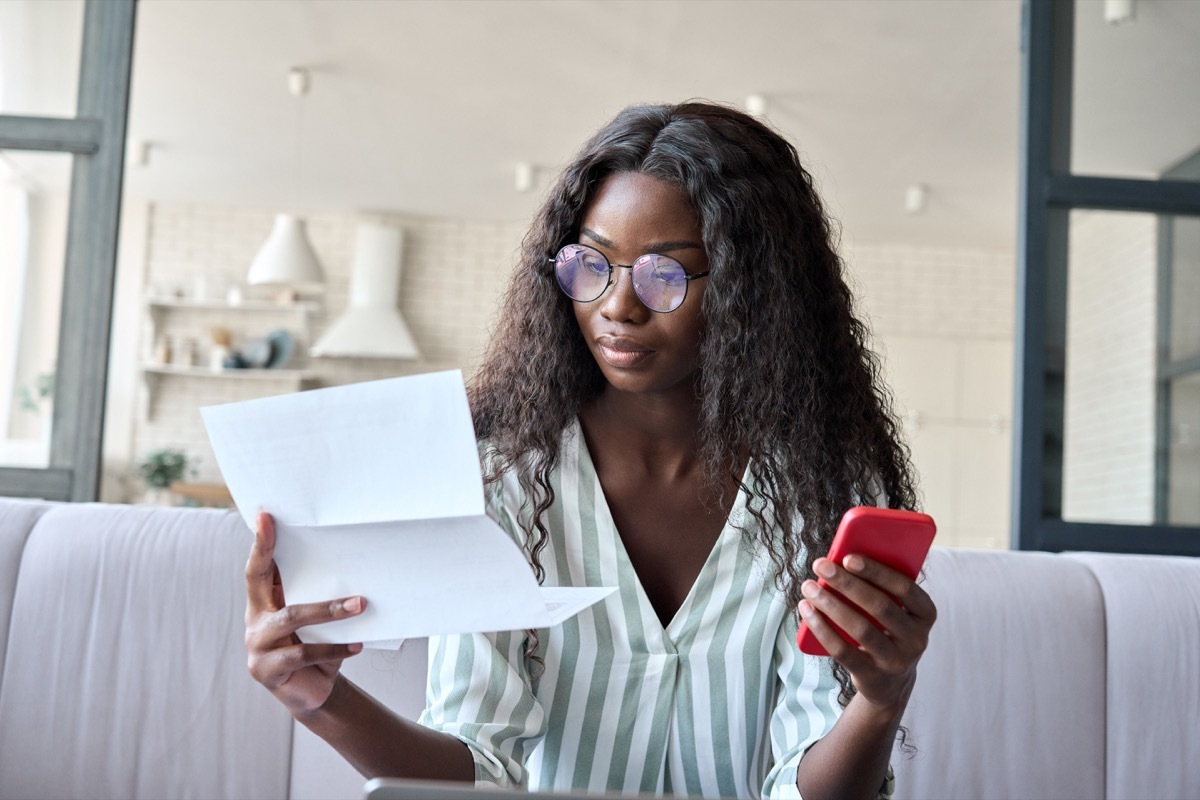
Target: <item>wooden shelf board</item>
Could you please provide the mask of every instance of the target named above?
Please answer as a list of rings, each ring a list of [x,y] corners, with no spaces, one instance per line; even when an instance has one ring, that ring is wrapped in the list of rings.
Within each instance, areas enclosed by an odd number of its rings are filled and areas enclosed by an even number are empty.
[[[315,374],[307,371],[277,368],[273,369],[225,369],[217,370],[196,366],[192,367],[176,365],[144,365],[143,372],[150,374],[238,380],[270,380],[303,381],[315,378]]]

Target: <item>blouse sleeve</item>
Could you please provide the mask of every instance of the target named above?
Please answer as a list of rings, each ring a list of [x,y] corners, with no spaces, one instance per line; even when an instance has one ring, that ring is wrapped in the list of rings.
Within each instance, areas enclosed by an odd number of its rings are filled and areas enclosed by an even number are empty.
[[[798,766],[803,755],[834,726],[842,711],[838,702],[839,686],[833,674],[831,658],[803,655],[796,646],[797,621],[794,615],[789,615],[776,641],[775,659],[777,667],[777,698],[770,722],[770,736],[773,762],[762,787],[762,797],[772,800],[803,800],[796,785]],[[893,785],[891,766],[877,796],[878,800],[891,800]]]
[[[525,659],[527,634],[524,630],[498,633],[437,636],[429,638],[429,674],[425,709],[420,718],[422,725],[456,736],[465,743],[474,758],[476,785],[527,786],[526,756],[538,743],[545,732],[546,716],[533,691]],[[505,510],[499,486],[493,486],[487,497],[487,513],[516,540],[516,523]]]
[[[524,667],[525,632],[496,633],[430,637],[427,703],[420,720],[423,725],[456,736],[466,744],[475,760],[475,785],[527,786],[526,757],[545,732],[545,713],[531,690],[528,672]]]

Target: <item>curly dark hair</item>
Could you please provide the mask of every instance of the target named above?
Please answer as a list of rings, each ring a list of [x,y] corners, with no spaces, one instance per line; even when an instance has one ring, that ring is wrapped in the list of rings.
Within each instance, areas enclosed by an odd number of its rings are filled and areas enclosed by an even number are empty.
[[[549,258],[564,244],[576,242],[584,212],[604,178],[623,171],[641,173],[682,189],[697,214],[711,271],[702,306],[704,319],[698,380],[701,450],[707,485],[718,495],[731,474],[748,497],[747,507],[758,524],[745,528],[773,558],[776,583],[793,609],[800,602],[800,583],[812,574],[813,560],[827,552],[841,516],[850,507],[885,494],[889,507],[912,509],[917,500],[914,476],[876,357],[866,346],[867,328],[854,315],[832,224],[793,145],[760,121],[729,107],[690,101],[679,105],[642,105],[626,108],[587,142],[554,184],[522,245],[521,260],[507,292],[497,328],[469,391],[477,435],[489,443],[488,482],[513,469],[532,504],[526,549],[540,581],[544,576],[539,557],[549,535],[542,518],[554,500],[550,477],[559,460],[561,435],[583,403],[599,395],[606,383],[576,323],[570,300],[559,290]],[[854,693],[847,671],[835,665],[843,706]],[[748,453],[754,493],[740,481],[739,465]]]

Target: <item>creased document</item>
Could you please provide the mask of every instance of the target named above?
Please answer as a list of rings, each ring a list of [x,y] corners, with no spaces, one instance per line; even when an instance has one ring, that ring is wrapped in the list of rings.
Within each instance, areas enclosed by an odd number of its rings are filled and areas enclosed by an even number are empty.
[[[219,466],[236,504],[251,531],[259,509],[273,514],[277,529],[276,560],[289,604],[329,601],[353,594],[367,598],[367,610],[358,617],[301,629],[303,641],[388,646],[401,639],[438,634],[513,630],[554,626],[614,592],[612,587],[539,587],[523,554],[510,536],[485,514],[480,463],[461,373],[453,371],[355,384],[205,408],[201,410]]]

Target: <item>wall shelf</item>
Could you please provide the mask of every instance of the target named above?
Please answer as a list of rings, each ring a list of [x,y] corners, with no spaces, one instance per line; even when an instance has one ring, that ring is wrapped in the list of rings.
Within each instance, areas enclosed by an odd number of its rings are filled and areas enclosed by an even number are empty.
[[[259,312],[268,311],[291,312],[301,312],[310,313],[320,309],[320,304],[313,301],[297,301],[293,303],[281,303],[265,301],[245,301],[235,304],[219,301],[200,301],[192,300],[152,299],[146,303],[152,309],[158,308],[169,309],[186,309]]]
[[[142,368],[142,376],[145,389],[144,396],[145,402],[141,415],[144,420],[152,420],[155,399],[161,379],[183,378],[238,382],[246,384],[274,382],[283,384],[281,391],[294,392],[309,388],[317,381],[317,374],[308,371],[277,368],[273,369],[227,369],[215,370],[200,366],[146,364]]]
[[[313,301],[298,301],[291,303],[284,303],[256,300],[249,300],[236,304],[219,301],[204,301],[180,299],[151,299],[146,302],[152,325],[151,341],[156,340],[158,332],[163,326],[163,317],[168,313],[176,311],[189,311],[261,315],[280,314],[298,316],[300,320],[302,339],[307,343],[311,338],[311,322],[313,315],[321,310],[320,303]]]

